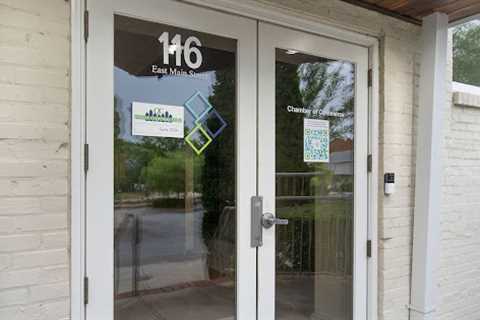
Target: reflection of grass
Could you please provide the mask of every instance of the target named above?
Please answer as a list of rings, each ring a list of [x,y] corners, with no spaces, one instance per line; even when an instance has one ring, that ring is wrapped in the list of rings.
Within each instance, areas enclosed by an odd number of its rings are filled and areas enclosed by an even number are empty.
[[[352,201],[350,200],[330,200],[316,203],[292,204],[277,202],[277,214],[283,218],[290,219],[314,219],[312,218],[330,219],[333,217],[347,217],[352,215],[353,210]]]
[[[135,192],[124,192],[120,193],[116,193],[114,200],[116,205],[135,205],[150,206],[154,208],[164,208],[181,209],[186,207],[186,201],[183,194],[167,194],[157,193]],[[201,195],[195,194],[193,200],[193,201]]]
[[[123,192],[119,193],[115,193],[115,200],[118,201],[123,201],[140,200],[144,200],[148,199],[148,197],[145,192]]]
[[[124,202],[146,201],[167,200],[180,200],[184,201],[183,196],[181,197],[177,194],[148,193],[140,191],[138,192],[127,192],[115,193],[115,201]]]

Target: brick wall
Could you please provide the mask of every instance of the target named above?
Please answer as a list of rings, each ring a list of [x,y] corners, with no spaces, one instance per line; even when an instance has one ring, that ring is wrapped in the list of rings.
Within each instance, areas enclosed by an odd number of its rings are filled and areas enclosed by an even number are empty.
[[[441,320],[465,320],[480,319],[480,238],[479,234],[480,226],[480,129],[480,111],[479,107],[454,105],[449,93],[447,108],[445,115],[445,133],[444,166],[441,231],[441,251],[440,255],[441,263],[439,274],[440,295],[439,311]],[[448,82],[452,77],[452,66],[450,61],[448,76]]]
[[[68,224],[69,112],[69,3],[63,0],[0,0],[0,319],[31,320],[52,320],[69,318],[69,283]]]
[[[0,0],[0,319],[52,320],[69,318],[68,190],[69,144],[69,3],[63,0]],[[379,320],[408,320],[408,311],[405,307],[409,302],[413,204],[414,190],[414,148],[419,66],[418,37],[421,30],[416,26],[335,0],[258,0],[315,17],[324,22],[378,37],[381,41],[380,161],[380,172],[393,171],[397,173],[397,192],[386,199],[379,190]],[[480,109],[453,107],[446,111],[446,138],[440,282],[441,300],[439,306],[441,319],[469,320],[480,317],[480,282],[473,279],[480,279],[480,241],[476,232],[480,229],[480,217],[477,213],[480,196],[472,186],[480,185]]]

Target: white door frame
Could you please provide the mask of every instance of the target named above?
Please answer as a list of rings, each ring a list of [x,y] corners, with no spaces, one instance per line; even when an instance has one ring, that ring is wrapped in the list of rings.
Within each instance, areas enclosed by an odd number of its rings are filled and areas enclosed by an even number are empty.
[[[264,212],[276,213],[275,202],[275,142],[276,138],[275,131],[276,122],[275,117],[275,48],[291,49],[315,56],[351,62],[355,64],[354,143],[354,180],[353,281],[353,320],[367,320],[367,253],[368,211],[367,171],[368,139],[368,52],[367,48],[319,36],[266,23],[259,23],[258,69],[259,73],[258,84],[259,99],[258,124],[258,164],[258,194],[263,197]],[[263,231],[263,246],[258,249],[258,320],[275,320],[275,227]]]
[[[236,169],[237,181],[236,195],[237,221],[236,316],[241,320],[248,320],[255,317],[256,309],[255,287],[250,285],[256,281],[256,253],[255,248],[250,247],[250,214],[250,199],[256,192],[256,132],[250,128],[256,121],[256,38],[251,36],[256,33],[256,21],[247,18],[231,15],[168,0],[102,0],[88,3],[90,33],[87,45],[86,90],[86,140],[89,145],[89,167],[86,177],[85,211],[86,215],[86,247],[85,272],[89,279],[89,302],[86,308],[87,320],[113,320],[114,302],[112,295],[114,291],[114,241],[113,176],[113,105],[114,89],[113,84],[114,48],[114,14],[134,17],[139,19],[171,25],[230,38],[237,39],[237,73],[236,160],[238,164]]]
[[[369,66],[372,71],[372,84],[369,89],[369,140],[368,151],[372,156],[372,169],[368,176],[369,193],[368,210],[368,237],[372,242],[372,256],[368,261],[368,320],[377,320],[377,297],[378,255],[377,251],[378,235],[377,229],[378,213],[378,151],[379,119],[379,70],[379,39],[374,36],[370,36],[341,27],[341,23],[334,25],[329,21],[321,21],[316,16],[299,13],[249,0],[240,2],[233,0],[186,0],[184,1],[219,10],[285,26],[364,46],[369,49]],[[71,0],[71,88],[72,92],[71,101],[72,105],[71,120],[71,236],[71,293],[71,320],[85,320],[84,296],[85,256],[85,226],[84,153],[85,133],[85,101],[86,77],[85,54],[86,50],[84,13],[86,0]]]

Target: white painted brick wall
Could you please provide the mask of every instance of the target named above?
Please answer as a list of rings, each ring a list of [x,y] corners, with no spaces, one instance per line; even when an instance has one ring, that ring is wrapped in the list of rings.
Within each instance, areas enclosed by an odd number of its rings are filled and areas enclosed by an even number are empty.
[[[0,319],[31,320],[69,319],[69,235],[68,231],[69,211],[68,205],[69,129],[69,4],[63,0],[0,0]],[[258,0],[296,11],[317,16],[319,20],[352,30],[372,35],[381,39],[381,53],[380,172],[394,171],[397,175],[397,193],[385,199],[379,189],[379,320],[408,320],[408,312],[405,307],[409,302],[412,222],[414,187],[415,128],[418,91],[418,37],[421,29],[413,25],[335,0]],[[477,233],[480,228],[480,216],[476,213],[480,205],[480,153],[480,109],[453,108],[446,111],[447,132],[445,153],[444,202],[442,217],[442,245],[440,279],[441,301],[439,307],[440,319],[480,319],[480,239]]]
[[[451,87],[449,85],[448,107],[445,113],[445,136],[444,159],[443,194],[441,229],[441,267],[439,271],[439,283],[441,295],[439,306],[440,320],[467,320],[480,319],[480,216],[479,212],[480,204],[480,109],[472,107],[453,105]],[[451,82],[452,74],[451,58],[448,70],[448,81]]]
[[[69,210],[68,206],[69,130],[69,33],[69,3],[63,0],[0,0],[0,319],[31,320],[57,320],[69,318],[69,239],[68,232]]]

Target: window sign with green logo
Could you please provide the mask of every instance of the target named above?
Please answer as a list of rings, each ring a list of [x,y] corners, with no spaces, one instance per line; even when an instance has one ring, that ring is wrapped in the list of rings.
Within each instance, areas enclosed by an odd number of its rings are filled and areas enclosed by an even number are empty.
[[[137,102],[132,102],[132,135],[141,136],[167,137],[176,138],[184,138],[184,108],[180,106],[174,106],[158,104],[152,104]]]

